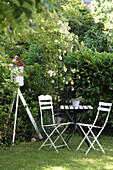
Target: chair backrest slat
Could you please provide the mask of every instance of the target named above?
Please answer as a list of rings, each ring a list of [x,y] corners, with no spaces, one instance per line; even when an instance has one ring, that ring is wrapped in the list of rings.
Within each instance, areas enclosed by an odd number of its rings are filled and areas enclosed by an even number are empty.
[[[105,111],[110,112],[110,108],[108,108],[98,107],[98,110],[101,111]]]
[[[51,100],[53,98],[49,95],[41,95],[37,98],[39,98],[39,100],[45,100],[43,101],[47,100]]]
[[[101,132],[104,128],[108,120],[109,116],[109,114],[111,110],[112,103],[100,102],[99,103],[99,107],[97,109],[98,111],[95,119],[93,125],[95,125],[97,121],[101,111],[106,113],[106,117],[104,121],[104,123],[100,132],[101,134]]]
[[[100,102],[99,101],[99,105],[106,106],[110,106],[111,108],[112,104],[112,103]]]
[[[52,122],[55,123],[55,121],[53,107],[52,97],[49,95],[41,95],[38,97],[39,101],[40,110],[41,118],[41,124],[43,127],[43,122],[44,124],[43,119],[43,114],[44,112],[42,111],[46,110],[50,110],[50,111],[52,115]]]

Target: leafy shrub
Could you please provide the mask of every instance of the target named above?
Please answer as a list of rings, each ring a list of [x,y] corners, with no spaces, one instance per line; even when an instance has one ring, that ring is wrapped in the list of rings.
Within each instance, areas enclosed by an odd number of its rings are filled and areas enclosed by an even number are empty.
[[[71,97],[76,97],[76,95],[82,96],[84,99],[85,103],[90,104],[94,106],[94,112],[96,112],[95,108],[96,109],[99,101],[112,102],[113,104],[113,95],[112,97],[113,91],[113,54],[111,53],[105,53],[107,52],[99,53],[99,52],[94,54],[91,50],[89,50],[86,48],[84,48],[81,56],[81,53],[77,52],[70,56],[68,56],[66,61],[68,65],[67,68],[69,67],[73,68],[74,72],[73,71],[74,77],[74,81],[73,88],[74,90]],[[111,127],[113,126],[113,122],[112,124],[113,118],[112,113],[113,111],[111,111],[109,122]],[[92,115],[88,115],[88,120],[90,120]],[[70,60],[70,64],[69,62]]]
[[[112,37],[109,36],[107,32],[109,31],[107,30],[105,30],[104,25],[102,22],[99,22],[97,23],[93,26],[86,32],[85,31],[84,41],[83,41],[85,46],[86,46],[92,50],[95,51],[95,50],[99,52],[104,52],[104,51],[108,52],[112,52],[113,51],[112,44],[113,46],[112,41]]]
[[[4,58],[1,54],[0,56],[0,133],[1,143],[5,143],[6,144],[10,142],[11,141],[12,129],[13,124],[12,121],[13,120],[12,117],[11,113],[9,112],[10,110],[11,102],[13,98],[13,94],[16,88],[15,84],[11,81],[10,76],[10,70],[7,64],[8,64],[8,58]]]

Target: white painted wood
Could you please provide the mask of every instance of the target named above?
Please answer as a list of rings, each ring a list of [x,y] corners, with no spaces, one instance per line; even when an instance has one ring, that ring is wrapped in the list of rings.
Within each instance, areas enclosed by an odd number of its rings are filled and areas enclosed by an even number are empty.
[[[94,108],[90,105],[88,105],[89,110],[90,109],[92,109]]]
[[[76,105],[75,107],[71,105],[61,105],[60,108],[61,110],[68,109],[76,109],[74,110],[79,109],[91,109],[92,111],[93,107],[90,105],[86,105],[88,106],[84,105],[80,105],[77,107]]]
[[[84,107],[83,106],[79,106],[79,109],[84,109]]]
[[[83,109],[88,109],[88,107],[86,106],[82,106],[85,108]]]
[[[68,107],[66,104],[65,109],[69,109],[69,105]]]
[[[73,106],[69,106],[70,109],[74,109],[74,107]]]
[[[61,104],[60,109],[64,109],[64,106],[62,105]]]
[[[100,105],[105,106],[110,106],[111,108],[111,103],[101,102],[99,102],[99,106],[102,106]]]
[[[9,111],[11,115],[11,113],[14,105],[16,93],[14,91],[13,96],[14,97],[12,102],[11,105],[10,110]]]
[[[23,74],[23,66],[20,66],[16,67],[11,67],[11,80],[15,81],[13,82],[15,83],[19,83],[19,86],[23,86],[24,84],[24,78],[22,74]]]
[[[45,100],[43,101],[48,100],[51,100],[53,98],[49,95],[41,95],[37,98],[39,98],[39,101]],[[48,101],[46,101],[46,102],[47,102]]]
[[[13,139],[12,140],[14,146],[15,137],[16,127],[17,116],[18,106],[19,97],[19,93],[18,92],[19,92],[18,90],[17,94],[16,106],[15,115],[14,126],[13,135]]]
[[[14,127],[13,134],[13,138],[12,141],[14,146],[15,137],[16,127],[17,116],[18,106],[19,96],[21,100],[23,105],[24,106],[27,113],[36,131],[36,132],[38,135],[40,139],[44,139],[43,138],[39,130],[33,117],[27,104],[19,88],[17,90],[17,94],[16,107],[15,114]],[[13,104],[14,106],[14,103]],[[12,108],[11,109],[12,111]]]

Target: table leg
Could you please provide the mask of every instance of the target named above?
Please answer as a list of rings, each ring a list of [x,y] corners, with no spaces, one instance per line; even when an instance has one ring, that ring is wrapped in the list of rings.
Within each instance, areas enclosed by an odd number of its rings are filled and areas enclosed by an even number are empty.
[[[74,133],[76,129],[75,125],[74,124],[66,138],[65,137],[66,144],[68,142]]]
[[[69,132],[69,133],[65,139],[66,143],[68,142],[74,133],[77,128],[76,124],[74,120],[71,116],[67,110],[65,110],[66,113],[69,119],[73,122],[74,122],[74,126],[73,124],[72,127]]]
[[[72,118],[70,114],[69,114],[67,110],[65,110],[66,113],[69,118],[73,123],[74,121],[74,124],[70,131],[69,132],[69,133],[65,139],[66,143],[68,142],[76,130],[77,130],[80,135],[84,138],[84,134],[83,133],[77,125],[76,122],[77,124],[77,113],[75,113],[75,119]],[[87,140],[86,138],[85,141],[89,148],[89,146],[90,146],[88,141]],[[82,119],[81,118],[81,120],[82,120]],[[79,121],[80,121],[80,120],[79,119]]]

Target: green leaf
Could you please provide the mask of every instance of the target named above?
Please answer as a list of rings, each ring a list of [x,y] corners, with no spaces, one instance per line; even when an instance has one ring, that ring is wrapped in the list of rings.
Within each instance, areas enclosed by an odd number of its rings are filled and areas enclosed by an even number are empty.
[[[21,6],[23,5],[23,0],[18,0]]]
[[[36,9],[41,1],[39,0],[35,0],[35,5]]]
[[[32,13],[30,9],[23,7],[23,10],[26,15],[27,18],[30,18]]]
[[[22,8],[19,7],[15,9],[13,13],[13,15],[14,19],[15,19],[19,18],[22,14],[23,12]]]
[[[23,0],[26,2],[31,5],[33,4],[32,0]]]

